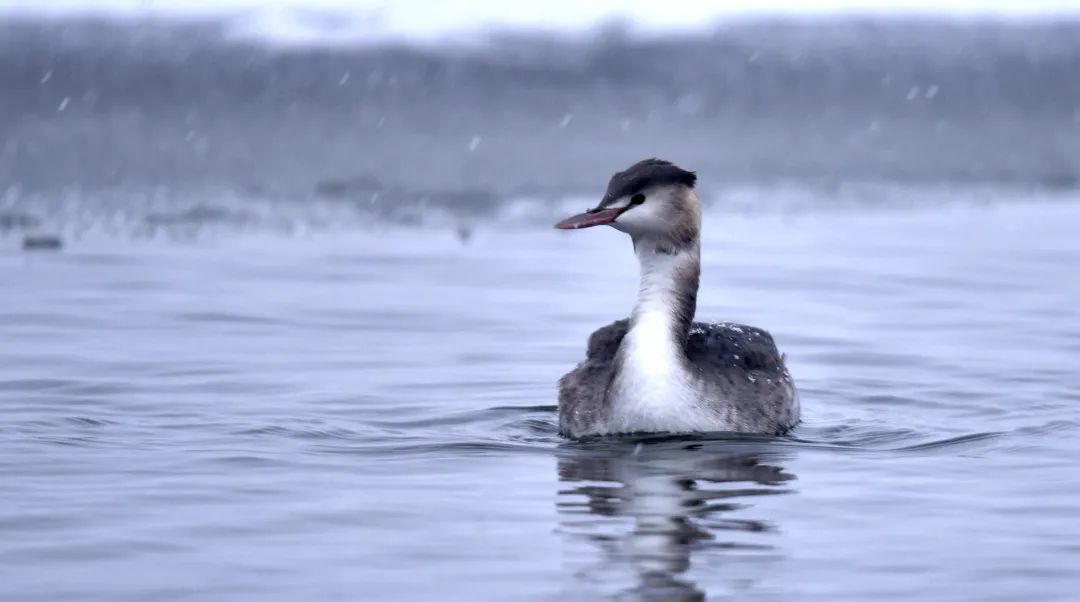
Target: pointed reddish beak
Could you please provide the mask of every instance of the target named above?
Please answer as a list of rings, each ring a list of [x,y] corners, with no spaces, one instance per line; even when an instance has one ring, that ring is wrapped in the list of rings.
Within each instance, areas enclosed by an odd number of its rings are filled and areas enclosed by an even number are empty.
[[[590,210],[567,218],[557,223],[554,227],[558,229],[578,229],[610,224],[623,212],[619,209],[592,209]]]

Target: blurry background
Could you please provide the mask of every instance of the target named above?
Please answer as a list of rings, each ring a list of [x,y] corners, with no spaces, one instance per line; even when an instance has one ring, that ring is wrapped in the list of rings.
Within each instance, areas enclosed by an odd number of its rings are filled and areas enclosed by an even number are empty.
[[[1071,2],[664,2],[186,1],[0,1],[0,601],[255,600],[965,600],[1074,600],[1080,587],[1080,236],[1080,7]],[[572,443],[556,434],[556,380],[581,359],[589,332],[631,311],[638,267],[624,236],[608,228],[556,233],[553,221],[596,202],[612,172],[654,155],[697,171],[705,209],[698,319],[744,321],[772,332],[802,394],[803,422],[787,437],[634,438]]]
[[[597,193],[609,173],[643,156],[664,156],[702,172],[705,191],[741,186],[794,184],[827,191],[817,202],[834,202],[864,193],[846,188],[896,183],[924,188],[985,186],[1060,191],[1080,184],[1080,24],[1060,12],[1074,7],[1069,2],[897,3],[838,1],[753,3],[755,8],[681,0],[661,3],[563,2],[510,9],[495,1],[453,6],[435,2],[201,2],[193,1],[5,2],[0,3],[0,182],[5,223],[92,221],[102,216],[57,217],[59,198],[79,205],[79,213],[123,210],[127,219],[160,225],[194,202],[199,208],[180,219],[257,220],[255,204],[280,201],[303,215],[325,202],[336,220],[371,213],[396,219],[434,219],[432,207],[456,215],[486,214],[522,198],[541,201]],[[876,189],[871,202],[906,201]]]

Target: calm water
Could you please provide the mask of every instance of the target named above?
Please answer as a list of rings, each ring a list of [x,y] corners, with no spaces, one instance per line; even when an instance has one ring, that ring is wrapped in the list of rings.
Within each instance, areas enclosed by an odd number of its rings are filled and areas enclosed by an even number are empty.
[[[1076,600],[1080,585],[1080,90],[1080,20],[993,21],[837,19],[738,21],[704,33],[636,38],[614,29],[578,38],[522,33],[447,45],[281,46],[253,36],[243,14],[222,21],[0,17],[0,601],[571,600]],[[613,230],[556,233],[553,221],[594,201],[612,171],[656,154],[700,172],[706,215],[700,319],[744,321],[773,331],[803,395],[804,423],[785,439],[701,437],[569,443],[556,433],[555,380],[581,359],[588,334],[631,310],[637,269],[627,239]],[[293,15],[309,30],[375,26],[302,11]],[[60,251],[22,251],[23,237],[59,234]]]
[[[610,230],[558,233],[541,220],[480,222],[466,241],[443,227],[363,227],[289,234],[264,230],[209,234],[186,240],[85,236],[59,252],[23,253],[9,236],[0,255],[0,495],[0,598],[7,600],[583,599],[1072,600],[1080,583],[1080,375],[1079,203],[1059,198],[877,210],[735,215],[716,205],[707,214],[700,318],[742,320],[772,330],[803,393],[804,424],[782,440],[717,437],[568,443],[556,435],[555,380],[579,359],[590,330],[628,312],[636,284],[634,260],[622,235]]]

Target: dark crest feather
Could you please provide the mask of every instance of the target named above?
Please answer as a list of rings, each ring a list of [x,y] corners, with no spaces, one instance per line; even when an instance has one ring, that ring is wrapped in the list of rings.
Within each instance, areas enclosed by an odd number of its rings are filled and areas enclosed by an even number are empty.
[[[600,206],[605,206],[622,197],[635,194],[651,186],[671,184],[682,184],[690,188],[694,187],[697,177],[695,173],[681,168],[668,161],[655,158],[640,161],[623,171],[618,172],[612,176],[605,194]]]

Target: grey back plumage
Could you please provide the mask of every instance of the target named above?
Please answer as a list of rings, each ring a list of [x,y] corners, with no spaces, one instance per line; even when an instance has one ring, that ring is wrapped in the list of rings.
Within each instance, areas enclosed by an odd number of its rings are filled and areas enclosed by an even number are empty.
[[[630,319],[623,319],[596,330],[589,338],[586,359],[573,370],[562,377],[559,382],[559,409],[560,433],[566,436],[579,437],[607,421],[611,407],[609,392],[615,376],[618,348],[629,329]]]
[[[693,323],[687,338],[686,351],[688,360],[699,382],[704,387],[703,400],[722,400],[733,407],[736,418],[735,430],[741,432],[782,434],[795,425],[799,416],[798,398],[791,377],[771,335],[763,329],[734,323]]]
[[[732,431],[780,434],[790,429],[798,421],[799,409],[797,394],[783,359],[769,333],[761,329],[740,324],[693,322],[685,342],[685,353],[692,374],[701,388],[701,402],[708,405],[724,404],[733,408],[736,419]],[[630,320],[623,319],[599,329],[590,336],[585,360],[559,381],[560,433],[572,437],[585,436],[607,421],[611,410],[610,390],[616,374],[618,350],[630,326]],[[720,414],[729,408],[716,408]]]

